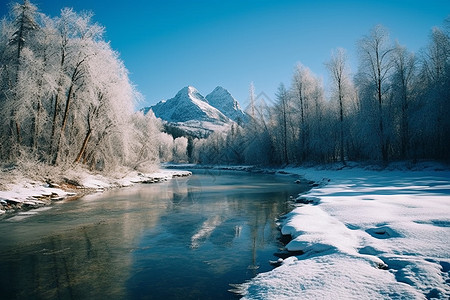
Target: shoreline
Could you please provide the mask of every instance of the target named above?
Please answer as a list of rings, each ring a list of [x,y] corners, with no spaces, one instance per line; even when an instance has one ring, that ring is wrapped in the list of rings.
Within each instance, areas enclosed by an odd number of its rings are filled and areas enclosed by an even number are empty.
[[[405,298],[412,299],[432,298],[447,299],[450,295],[450,256],[450,249],[446,242],[450,237],[450,171],[447,167],[433,163],[425,163],[412,168],[401,164],[382,168],[353,166],[340,167],[287,167],[280,170],[284,173],[295,174],[311,181],[324,182],[295,198],[295,208],[279,221],[282,234],[293,237],[285,248],[294,255],[277,261],[278,266],[271,271],[260,274],[245,283],[234,285],[230,291],[246,299],[316,299],[318,294],[325,298],[352,299],[370,298],[375,299]]]
[[[82,180],[78,179],[70,179],[64,176],[58,183],[51,180],[32,180],[25,177],[21,177],[19,182],[8,184],[7,188],[0,190],[0,220],[6,217],[14,215],[18,213],[49,206],[56,202],[66,200],[73,201],[90,194],[97,193],[116,188],[121,188],[131,186],[135,184],[150,184],[162,182],[177,177],[183,177],[190,176],[192,172],[181,170],[174,171],[174,170],[161,169],[157,172],[149,173],[132,172],[121,178],[110,178],[97,174],[83,174]]]

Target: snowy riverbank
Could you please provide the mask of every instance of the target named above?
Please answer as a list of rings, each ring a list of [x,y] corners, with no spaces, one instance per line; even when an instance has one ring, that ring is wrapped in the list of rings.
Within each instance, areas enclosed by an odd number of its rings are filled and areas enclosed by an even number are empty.
[[[324,177],[332,179],[328,184],[315,188],[306,194],[299,196],[298,202],[311,202],[311,204],[300,204],[281,221],[282,233],[291,235],[293,239],[286,247],[292,251],[303,251],[302,255],[287,258],[281,266],[270,272],[260,274],[250,281],[237,287],[237,291],[247,299],[426,299],[448,299],[450,295],[450,170],[440,170],[440,166],[418,167],[415,171],[397,166],[390,170],[369,170],[356,167],[339,170],[320,170],[313,168],[286,168],[282,171],[300,175],[309,180],[322,181]]]
[[[3,171],[0,186],[0,215],[25,209],[29,209],[36,208],[48,205],[55,201],[71,198],[78,198],[84,195],[95,192],[101,192],[107,189],[129,186],[138,183],[155,183],[177,177],[189,176],[192,173],[188,171],[159,169],[161,170],[146,174],[133,171],[119,177],[106,177],[99,174],[91,174],[84,170],[73,171],[67,172],[66,176],[57,177],[58,179],[46,180],[38,178],[32,179],[15,170],[9,171]]]

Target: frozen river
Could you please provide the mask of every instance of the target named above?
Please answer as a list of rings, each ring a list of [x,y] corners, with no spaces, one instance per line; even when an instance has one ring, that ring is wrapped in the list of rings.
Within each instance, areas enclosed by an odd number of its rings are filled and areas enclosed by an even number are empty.
[[[135,186],[87,196],[76,201],[56,203],[52,206],[20,214],[0,220],[0,292],[2,299],[18,298],[61,299],[229,299],[235,296],[228,291],[230,283],[241,283],[259,273],[270,270],[269,260],[277,260],[275,254],[282,246],[278,239],[280,235],[274,220],[290,210],[288,199],[308,188],[294,183],[294,177],[220,171],[196,170],[191,177],[174,179],[164,183]]]

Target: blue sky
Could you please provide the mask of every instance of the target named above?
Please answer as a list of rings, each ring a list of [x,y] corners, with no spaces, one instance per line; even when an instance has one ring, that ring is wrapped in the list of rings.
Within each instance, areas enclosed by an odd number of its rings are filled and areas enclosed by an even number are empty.
[[[257,93],[263,92],[272,97],[281,81],[289,86],[294,66],[299,62],[307,66],[326,83],[329,78],[323,63],[329,59],[332,50],[341,47],[347,49],[352,71],[357,69],[356,42],[375,25],[382,24],[388,28],[392,41],[397,40],[411,51],[418,53],[427,44],[431,28],[442,25],[443,21],[450,13],[450,0],[407,1],[403,0],[355,1],[229,0],[190,1],[170,0],[153,1],[137,0],[128,1],[88,0],[32,0],[44,14],[56,17],[62,7],[73,7],[76,11],[91,10],[95,15],[94,20],[106,27],[106,38],[111,41],[112,47],[119,52],[121,58],[130,72],[130,78],[145,98],[145,102],[139,103],[139,107],[155,104],[159,100],[171,98],[184,86],[193,85],[205,96],[218,85],[225,87],[246,107],[249,85],[253,80]],[[0,14],[4,15],[8,5],[3,0],[0,6]]]

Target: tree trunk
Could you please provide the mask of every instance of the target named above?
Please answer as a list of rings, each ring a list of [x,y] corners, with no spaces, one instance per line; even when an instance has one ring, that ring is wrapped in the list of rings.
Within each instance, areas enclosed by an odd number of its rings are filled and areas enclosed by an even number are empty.
[[[342,91],[341,82],[339,82],[339,95],[340,115],[340,158],[342,163],[345,164],[344,151],[344,137],[343,118],[343,100]]]
[[[13,121],[15,122],[15,126],[17,137],[17,141],[18,145],[20,145],[22,140],[21,138],[20,127],[20,126],[17,120]]]
[[[78,163],[81,159],[85,151],[93,130],[89,129],[85,137],[81,148],[75,160],[74,159],[74,163]]]
[[[287,113],[286,102],[285,104],[286,99],[282,99],[283,111],[283,148],[284,162],[287,164],[289,164],[288,152],[287,137]],[[283,97],[286,97],[284,94]]]
[[[33,137],[32,146],[33,150],[36,150],[37,148],[39,136],[39,127],[41,108],[41,103],[40,99],[38,99],[37,108],[37,114],[35,118],[34,125],[34,133]]]
[[[378,64],[377,73],[377,94],[378,100],[379,120],[380,140],[381,154],[383,162],[387,162],[388,160],[388,147],[386,142],[385,139],[383,119],[382,100],[382,88],[381,69],[379,65]],[[378,60],[378,51],[377,53],[377,62]]]
[[[67,123],[68,116],[71,102],[72,97],[72,93],[74,84],[72,83],[69,88],[68,94],[66,100],[66,104],[63,117],[61,128],[60,137],[64,130]]]

